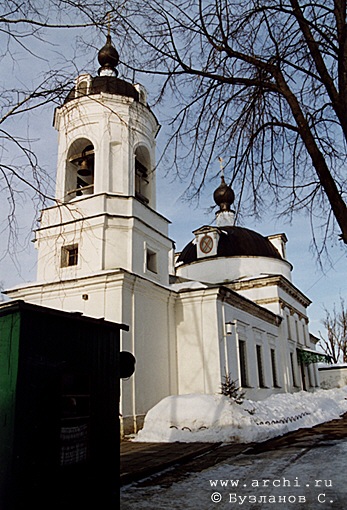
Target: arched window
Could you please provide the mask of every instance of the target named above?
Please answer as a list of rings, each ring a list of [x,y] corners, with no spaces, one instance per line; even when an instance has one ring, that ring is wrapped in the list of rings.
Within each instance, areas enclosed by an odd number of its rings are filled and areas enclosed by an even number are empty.
[[[90,92],[91,85],[91,81],[92,79],[90,75],[86,74],[81,74],[76,80],[75,93],[75,97],[77,98],[82,97],[89,94]]]
[[[87,80],[82,80],[76,87],[76,97],[79,97],[87,95],[88,88],[88,84]]]
[[[73,198],[85,195],[89,195],[94,193],[94,147],[88,139],[79,139],[72,144],[69,150],[66,171],[66,192],[67,202]]]

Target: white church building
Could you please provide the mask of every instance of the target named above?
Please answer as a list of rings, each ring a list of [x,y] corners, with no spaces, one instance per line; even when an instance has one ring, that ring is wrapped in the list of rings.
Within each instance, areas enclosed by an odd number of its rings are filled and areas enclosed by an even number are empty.
[[[42,210],[40,226],[35,232],[35,244],[38,254],[37,281],[7,290],[7,297],[128,325],[129,331],[122,331],[121,350],[133,353],[136,359],[136,373],[121,384],[121,413],[124,432],[138,431],[148,410],[168,395],[192,393],[218,394],[227,374],[245,391],[247,398],[262,399],[273,393],[312,390],[319,385],[316,364],[303,361],[312,357],[316,341],[309,333],[307,311],[310,301],[291,281],[292,266],[286,258],[286,237],[283,233],[265,237],[252,230],[235,225],[233,208],[234,192],[223,180],[213,195],[218,208],[214,226],[198,225],[192,236],[192,241],[179,253],[175,253],[173,240],[169,236],[169,220],[156,211],[156,137],[160,127],[146,100],[146,92],[142,86],[129,83],[117,77],[118,54],[108,37],[98,56],[100,67],[98,76],[80,75],[62,106],[55,110],[54,125],[59,134],[55,205]]]

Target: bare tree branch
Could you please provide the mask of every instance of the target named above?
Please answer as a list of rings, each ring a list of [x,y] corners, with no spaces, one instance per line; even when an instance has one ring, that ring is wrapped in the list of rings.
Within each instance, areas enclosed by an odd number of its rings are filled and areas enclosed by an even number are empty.
[[[319,333],[321,339],[319,344],[325,353],[331,356],[335,364],[340,362],[347,363],[347,310],[344,299],[341,296],[340,301],[340,305],[339,309],[336,308],[336,304],[334,304],[332,312],[325,308],[324,307],[325,317],[322,321],[322,323],[326,329],[326,337]]]
[[[298,0],[253,0],[249,2],[225,0],[143,1],[129,0],[119,9],[109,4],[114,19],[118,37],[124,40],[129,52],[125,59],[135,72],[152,73],[167,77],[158,95],[161,102],[177,97],[177,113],[173,117],[171,142],[178,174],[183,161],[191,168],[190,193],[198,193],[215,170],[212,163],[221,155],[230,163],[228,169],[231,183],[247,191],[247,201],[257,211],[261,205],[260,196],[282,206],[282,210],[292,212],[306,204],[307,211],[326,219],[332,210],[336,223],[329,222],[331,235],[338,224],[342,239],[347,244],[346,179],[343,172],[346,162],[347,127],[346,102],[346,2],[339,0],[307,4]],[[213,101],[212,83],[222,87],[219,97],[219,111],[209,102]],[[301,184],[315,181],[324,192],[323,199],[309,187]],[[292,196],[281,193],[291,181]],[[286,152],[280,168],[278,151]],[[194,146],[195,150],[186,151],[185,146]],[[253,201],[248,200],[253,193]]]

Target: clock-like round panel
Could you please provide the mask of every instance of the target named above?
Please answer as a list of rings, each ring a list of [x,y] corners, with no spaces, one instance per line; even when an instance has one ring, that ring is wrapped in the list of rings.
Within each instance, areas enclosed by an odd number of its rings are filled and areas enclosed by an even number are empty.
[[[210,253],[213,247],[213,238],[209,235],[205,235],[201,238],[200,243],[200,250],[205,254],[206,254]]]

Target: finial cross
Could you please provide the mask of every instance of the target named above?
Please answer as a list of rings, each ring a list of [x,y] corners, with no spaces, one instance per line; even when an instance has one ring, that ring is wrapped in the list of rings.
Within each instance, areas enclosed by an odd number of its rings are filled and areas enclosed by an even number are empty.
[[[222,177],[224,177],[224,168],[223,163],[224,161],[222,157],[220,157],[218,158],[220,165],[221,178]]]
[[[109,11],[107,14],[108,21],[107,22],[107,30],[108,36],[110,36],[111,30],[111,14]]]

